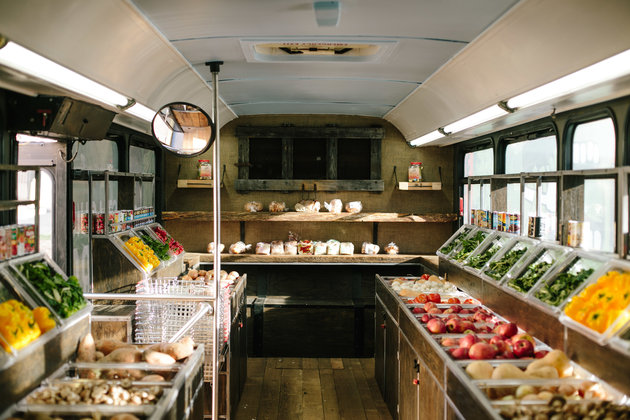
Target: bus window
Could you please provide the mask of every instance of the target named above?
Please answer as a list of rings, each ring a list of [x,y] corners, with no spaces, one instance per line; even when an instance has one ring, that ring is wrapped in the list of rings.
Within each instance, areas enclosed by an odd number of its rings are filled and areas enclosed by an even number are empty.
[[[616,193],[615,195],[616,184],[614,179],[586,179],[584,182],[584,220],[582,236],[582,248],[591,249],[607,252],[615,252],[615,213]]]
[[[611,168],[615,167],[615,146],[616,140],[614,124],[611,117],[579,124],[575,128],[572,140],[572,169],[576,170],[587,169],[592,169]]]
[[[493,168],[494,156],[493,149],[491,148],[480,150],[479,151],[469,152],[464,155],[464,177],[473,176],[477,176],[492,175],[494,172]]]
[[[46,254],[53,259],[53,245],[52,238],[54,203],[54,184],[52,175],[46,169],[40,172],[41,181],[39,203],[39,251]],[[22,172],[18,172],[17,180],[18,188],[18,200],[33,200],[35,196],[36,180],[34,171],[26,171]],[[35,205],[26,205],[24,206],[19,206],[17,212],[17,224],[35,224]]]
[[[130,172],[134,173],[155,174],[155,153],[153,150],[134,146],[130,146],[129,153],[129,164]],[[135,199],[134,208],[149,207],[154,207],[154,184],[151,182],[144,182],[136,181],[134,186],[135,190]]]
[[[531,140],[522,141],[508,144],[505,150],[505,174],[527,172],[534,172],[555,171],[557,168],[557,144],[555,135],[553,135]]]
[[[468,189],[468,184],[464,185],[464,223],[470,223],[470,210],[491,210],[491,191],[490,184],[486,183],[482,185],[478,183],[470,184],[470,192]]]
[[[520,210],[520,183],[510,183],[507,187],[507,212],[521,214],[521,228],[521,235],[527,235],[526,229],[529,217],[536,217],[536,209],[538,205],[538,216],[542,218],[543,224],[542,239],[553,241],[556,237],[557,214],[556,210],[557,196],[557,182],[542,182],[538,194],[538,203],[536,203],[536,182],[524,182],[523,201],[523,214]]]

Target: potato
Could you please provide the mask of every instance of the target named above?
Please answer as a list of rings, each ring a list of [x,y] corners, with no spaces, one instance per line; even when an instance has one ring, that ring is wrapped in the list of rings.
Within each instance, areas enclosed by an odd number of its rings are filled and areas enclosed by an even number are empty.
[[[107,339],[103,339],[96,342],[96,350],[102,352],[106,356],[116,349],[121,348],[136,348],[133,344],[128,343],[117,340]]]
[[[194,280],[195,279],[199,276],[199,274],[198,270],[194,269],[190,270],[189,269],[188,275],[190,278]]]
[[[95,358],[97,361],[103,358],[105,354],[100,351],[96,351],[95,354]]]
[[[95,342],[91,333],[89,333],[80,340],[77,352],[77,362],[94,362],[96,359],[96,346]]]
[[[142,361],[142,352],[135,348],[122,347],[124,348],[118,348],[99,360],[99,363],[134,363]]]
[[[165,379],[163,376],[156,374],[151,374],[146,376],[145,376],[140,380],[143,382],[148,382],[165,381]]]
[[[205,277],[207,275],[207,271],[205,270],[198,270],[198,276],[203,277]]]
[[[143,356],[144,359],[147,363],[155,365],[169,365],[173,364],[177,361],[168,354],[147,349],[144,351]]]
[[[117,414],[110,418],[110,420],[139,420],[139,418],[132,414],[124,413],[122,414]]]
[[[558,371],[552,366],[540,366],[535,369],[527,369],[525,372],[531,376],[539,378],[553,379],[558,378]]]

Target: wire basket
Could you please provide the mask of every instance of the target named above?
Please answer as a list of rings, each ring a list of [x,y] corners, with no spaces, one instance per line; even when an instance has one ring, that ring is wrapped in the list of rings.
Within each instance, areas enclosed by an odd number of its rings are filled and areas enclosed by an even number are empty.
[[[156,300],[138,300],[136,304],[135,321],[136,319],[135,340],[139,343],[155,343],[169,341],[198,310],[200,304],[196,302]],[[176,296],[207,296],[210,300],[214,295],[214,284],[197,281],[183,280],[175,278],[150,278],[139,281],[136,286],[136,294],[152,294]],[[197,343],[204,343],[205,354],[204,361],[204,381],[212,381],[212,357],[214,322],[214,316],[209,313],[205,315],[190,328],[187,333]],[[221,325],[225,325],[224,311],[222,309],[219,313],[219,318]],[[220,343],[224,342],[225,328],[221,328],[222,336],[218,338]],[[226,306],[223,302],[227,301],[229,306],[229,299],[222,299],[221,307]]]

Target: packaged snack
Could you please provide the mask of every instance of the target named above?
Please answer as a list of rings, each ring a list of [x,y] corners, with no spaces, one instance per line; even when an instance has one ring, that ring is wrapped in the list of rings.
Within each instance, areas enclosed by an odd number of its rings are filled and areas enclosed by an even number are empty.
[[[300,255],[304,255],[313,254],[313,245],[312,241],[308,240],[301,240],[298,244],[298,254]]]
[[[394,242],[390,242],[386,247],[385,245],[384,251],[388,254],[398,254],[399,252],[399,248]]]
[[[331,239],[327,241],[327,254],[330,255],[339,255],[340,249],[340,242],[336,240],[332,239]]]
[[[354,251],[354,245],[350,242],[341,242],[340,245],[340,254],[343,255],[353,255]]]
[[[327,244],[324,242],[315,242],[314,245],[314,252],[313,250],[314,255],[325,255],[327,252]]]
[[[361,201],[351,201],[353,202],[348,202],[345,207],[346,211],[350,213],[358,213],[362,211],[362,205]]]
[[[302,200],[295,205],[295,210],[299,212],[319,212],[321,206],[319,201],[309,200]]]
[[[252,201],[247,203],[244,206],[245,211],[250,212],[259,212],[263,210],[263,206],[261,202]]]
[[[211,254],[213,254],[215,249],[215,244],[214,242],[210,242],[207,247],[207,252]],[[225,245],[221,243],[218,248],[220,250],[217,252],[221,253],[223,252]]]
[[[291,240],[284,242],[284,254],[287,255],[297,255],[298,253],[298,242],[294,240]]]
[[[271,255],[282,255],[285,253],[284,249],[284,245],[282,241],[272,241],[271,244]]]
[[[229,253],[232,254],[242,254],[246,252],[251,248],[251,244],[247,244],[247,245],[241,241],[239,241],[229,246]]]
[[[272,212],[283,212],[287,210],[286,205],[284,202],[272,201],[269,205],[269,211]]]
[[[258,242],[256,245],[255,253],[258,255],[270,255],[271,249],[270,244],[268,243],[262,242]]]
[[[343,209],[343,205],[341,200],[339,199],[333,199],[329,202],[331,203],[324,202],[324,206],[329,212],[334,213],[341,213]]]
[[[363,241],[361,253],[363,254],[372,255],[378,254],[380,247],[377,245],[372,243],[364,242]]]

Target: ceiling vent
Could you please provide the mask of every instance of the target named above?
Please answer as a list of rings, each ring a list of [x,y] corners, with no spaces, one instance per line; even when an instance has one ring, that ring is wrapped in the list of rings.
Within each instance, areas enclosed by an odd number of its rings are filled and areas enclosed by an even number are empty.
[[[391,51],[397,43],[396,41],[368,41],[308,40],[241,40],[241,46],[248,62],[299,62],[303,61],[350,62],[378,62],[383,60]]]

